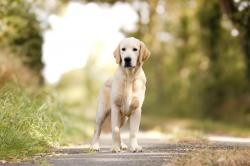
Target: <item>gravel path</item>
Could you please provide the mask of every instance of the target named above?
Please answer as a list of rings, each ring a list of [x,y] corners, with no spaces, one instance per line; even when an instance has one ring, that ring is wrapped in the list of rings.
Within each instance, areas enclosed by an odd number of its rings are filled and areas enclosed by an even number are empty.
[[[102,147],[100,152],[96,153],[89,153],[86,144],[85,146],[71,147],[56,149],[54,155],[45,157],[41,159],[29,162],[24,162],[16,164],[4,164],[4,166],[40,166],[38,165],[47,166],[101,166],[113,166],[117,165],[122,166],[155,166],[164,165],[168,163],[172,158],[180,157],[190,151],[194,150],[198,150],[206,148],[217,149],[230,149],[237,148],[241,149],[248,148],[250,149],[250,143],[215,142],[210,144],[172,144],[166,143],[163,139],[141,138],[138,140],[143,147],[143,152],[137,153],[132,153],[125,151],[118,153],[110,153],[110,138],[106,138],[101,140]],[[126,139],[124,143],[127,143]]]

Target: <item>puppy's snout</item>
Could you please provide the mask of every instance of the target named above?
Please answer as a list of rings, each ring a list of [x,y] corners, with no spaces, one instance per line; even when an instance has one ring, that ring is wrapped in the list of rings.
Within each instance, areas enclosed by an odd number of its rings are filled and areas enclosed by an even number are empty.
[[[129,57],[125,57],[124,59],[125,63],[130,63],[131,62],[131,58]]]
[[[127,68],[131,67],[131,58],[129,57],[125,57],[124,60],[125,64],[124,62],[124,67],[129,67]]]

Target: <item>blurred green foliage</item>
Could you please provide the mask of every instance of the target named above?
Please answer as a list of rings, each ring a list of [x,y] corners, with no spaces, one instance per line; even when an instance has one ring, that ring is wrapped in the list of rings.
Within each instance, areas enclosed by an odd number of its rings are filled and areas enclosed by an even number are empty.
[[[98,68],[96,62],[96,55],[92,54],[88,59],[85,66],[83,68],[70,71],[66,73],[61,77],[60,82],[56,85],[55,89],[58,95],[58,99],[64,104],[64,111],[62,111],[63,116],[64,128],[64,132],[62,133],[63,137],[62,144],[78,143],[82,143],[83,139],[89,138],[93,135],[94,119],[95,115],[97,106],[97,95],[102,83],[102,78],[96,76],[98,72],[98,76],[104,75],[108,75],[105,73],[105,69]]]
[[[22,61],[24,65],[28,66],[30,68],[30,72],[34,73],[34,77],[37,76],[42,83],[41,71],[43,67],[43,64],[41,58],[42,54],[41,50],[43,41],[41,27],[40,29],[40,24],[35,13],[35,8],[32,3],[25,0],[1,0],[0,3],[0,50],[7,49],[9,50]],[[0,56],[4,56],[2,53]]]

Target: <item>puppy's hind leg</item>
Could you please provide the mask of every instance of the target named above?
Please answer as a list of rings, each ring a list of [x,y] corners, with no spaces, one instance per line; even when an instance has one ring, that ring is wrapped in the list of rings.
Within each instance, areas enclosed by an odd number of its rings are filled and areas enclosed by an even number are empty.
[[[89,149],[92,151],[98,151],[100,150],[99,139],[101,132],[102,126],[105,120],[108,116],[110,112],[109,104],[109,98],[105,97],[107,98],[104,97],[105,93],[103,94],[101,94],[98,105],[98,109],[96,115],[96,125],[95,129],[92,143],[92,147]]]
[[[100,150],[99,139],[101,132],[102,126],[104,122],[108,115],[108,111],[101,110],[97,112],[100,114],[97,115],[96,120],[96,126],[94,132],[93,140],[92,142],[92,146],[90,150],[93,151],[98,151]]]

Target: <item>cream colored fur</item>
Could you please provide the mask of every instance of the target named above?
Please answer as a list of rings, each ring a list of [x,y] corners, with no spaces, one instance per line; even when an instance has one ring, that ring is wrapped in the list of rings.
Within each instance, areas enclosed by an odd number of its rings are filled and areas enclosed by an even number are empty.
[[[117,69],[113,77],[107,80],[102,88],[100,92],[99,98],[98,109],[96,115],[96,126],[94,134],[92,143],[91,150],[98,151],[100,150],[99,141],[101,130],[103,123],[107,116],[111,113],[112,135],[112,152],[118,152],[122,149],[126,149],[128,147],[123,143],[121,142],[120,133],[120,129],[123,124],[129,119],[130,131],[129,150],[133,152],[137,152],[142,151],[142,147],[138,145],[137,138],[137,134],[139,130],[140,121],[141,117],[141,109],[144,99],[145,92],[146,88],[146,78],[144,72],[142,68],[143,62],[149,58],[150,54],[144,43],[137,39],[132,37],[122,40],[117,47],[114,52],[114,56],[119,67]],[[131,67],[125,67],[124,57],[131,58]]]

